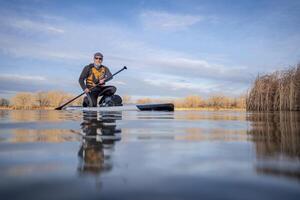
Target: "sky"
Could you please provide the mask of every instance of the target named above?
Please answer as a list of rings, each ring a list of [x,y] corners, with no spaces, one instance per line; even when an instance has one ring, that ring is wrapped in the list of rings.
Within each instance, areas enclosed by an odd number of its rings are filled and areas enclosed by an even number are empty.
[[[113,73],[125,66],[129,69],[119,74],[109,84],[117,86],[119,95],[129,95],[135,98],[149,97],[154,98],[173,98],[184,97],[188,95],[199,95],[204,97],[215,95],[239,96],[245,94],[258,74],[264,74],[296,65],[300,60],[300,0],[259,0],[255,1],[239,0],[171,0],[126,0],[98,1],[20,0],[0,0],[0,97],[8,98],[19,92],[30,92],[60,90],[75,94],[83,92],[78,83],[79,76],[84,66],[91,63],[95,52],[101,52],[104,56],[103,64],[109,67]]]

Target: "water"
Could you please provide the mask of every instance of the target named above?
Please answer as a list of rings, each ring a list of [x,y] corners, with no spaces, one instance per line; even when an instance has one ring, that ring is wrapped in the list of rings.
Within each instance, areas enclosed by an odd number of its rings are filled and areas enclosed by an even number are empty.
[[[194,111],[160,112],[109,112],[111,113],[52,111],[9,111],[1,110],[0,115],[0,199],[7,199],[165,199],[300,199],[300,113],[273,113],[265,114],[238,112],[216,112]]]

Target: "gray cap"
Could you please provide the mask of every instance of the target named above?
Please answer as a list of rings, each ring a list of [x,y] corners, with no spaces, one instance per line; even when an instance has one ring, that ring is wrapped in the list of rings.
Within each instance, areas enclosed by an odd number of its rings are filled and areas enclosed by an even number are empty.
[[[95,57],[99,57],[103,58],[103,54],[102,54],[99,52],[98,52],[94,54],[94,59]]]

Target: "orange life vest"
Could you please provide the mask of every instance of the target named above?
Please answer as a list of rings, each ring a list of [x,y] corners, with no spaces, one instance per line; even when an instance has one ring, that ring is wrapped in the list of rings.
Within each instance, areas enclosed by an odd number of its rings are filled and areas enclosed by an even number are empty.
[[[96,67],[92,67],[91,70],[90,74],[89,75],[86,80],[86,84],[89,86],[94,86],[99,83],[99,80],[103,79],[105,76],[106,70],[104,66],[97,69]]]

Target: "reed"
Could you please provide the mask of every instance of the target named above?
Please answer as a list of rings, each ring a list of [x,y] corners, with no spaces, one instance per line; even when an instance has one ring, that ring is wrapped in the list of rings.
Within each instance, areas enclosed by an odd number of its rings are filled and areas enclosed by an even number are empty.
[[[247,96],[246,101],[246,109],[249,111],[300,111],[300,62],[297,66],[281,71],[277,71],[273,73],[262,76],[258,76],[255,81]]]

